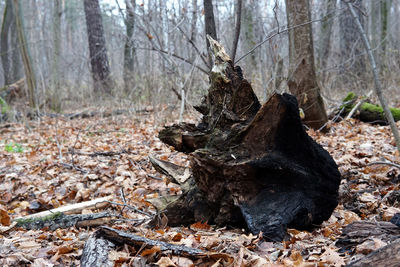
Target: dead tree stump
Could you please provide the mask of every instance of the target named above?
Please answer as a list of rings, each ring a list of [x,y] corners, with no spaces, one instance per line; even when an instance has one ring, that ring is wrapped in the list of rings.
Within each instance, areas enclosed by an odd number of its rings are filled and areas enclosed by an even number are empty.
[[[161,210],[167,216],[169,225],[180,225],[201,221],[213,224],[247,227],[251,232],[258,234],[261,230],[266,238],[277,241],[284,238],[287,227],[307,229],[328,219],[337,204],[338,190],[341,177],[336,164],[329,154],[305,132],[300,118],[296,98],[288,94],[274,94],[265,104],[261,106],[248,81],[244,79],[239,66],[234,66],[229,57],[217,42],[209,38],[215,59],[215,63],[210,75],[210,87],[200,106],[195,108],[204,115],[199,125],[183,124],[167,127],[160,132],[159,138],[176,149],[190,154],[192,176],[185,183],[185,189],[182,195]]]

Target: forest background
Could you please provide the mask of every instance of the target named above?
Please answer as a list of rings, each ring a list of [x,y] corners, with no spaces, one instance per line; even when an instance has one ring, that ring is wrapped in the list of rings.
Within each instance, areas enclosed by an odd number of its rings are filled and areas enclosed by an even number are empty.
[[[188,108],[198,102],[199,97],[206,92],[208,80],[206,74],[208,70],[204,20],[206,16],[202,0],[157,1],[153,0],[135,1],[109,0],[100,2],[106,49],[112,81],[112,97],[104,96],[110,105],[140,109],[148,105],[164,110],[169,107],[168,111],[177,113],[183,89]],[[35,77],[35,101],[38,107],[52,110],[57,112],[89,106],[98,96],[94,92],[84,7],[83,1],[75,0],[40,1],[26,0],[20,1],[20,11]],[[328,108],[336,105],[350,91],[365,95],[373,86],[372,74],[359,32],[345,4],[337,0],[310,1],[316,72],[322,95]],[[264,101],[275,90],[279,92],[287,90],[286,80],[290,77],[286,10],[284,1],[264,1],[244,0],[242,4],[241,33],[237,47],[236,58],[260,99]],[[377,62],[385,94],[393,107],[399,104],[398,84],[400,28],[396,19],[400,13],[400,2],[387,0],[355,1],[359,18],[366,31]],[[2,22],[1,47],[0,86],[14,83],[24,77],[24,68],[20,54],[16,26],[11,18],[5,18],[6,5],[10,6],[12,0],[0,2],[0,18]],[[217,37],[230,53],[235,39],[236,1],[214,0],[213,6]],[[22,110],[25,103],[10,105],[17,110]]]

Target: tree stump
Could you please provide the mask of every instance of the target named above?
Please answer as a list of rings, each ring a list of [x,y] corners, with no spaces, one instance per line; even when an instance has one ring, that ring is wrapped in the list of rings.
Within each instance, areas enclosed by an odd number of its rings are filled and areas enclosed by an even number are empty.
[[[162,212],[167,216],[169,225],[189,224],[200,221],[212,224],[246,227],[255,234],[263,232],[264,237],[270,240],[279,241],[285,237],[287,227],[307,229],[328,219],[337,204],[338,190],[341,177],[336,164],[329,154],[305,132],[300,118],[296,98],[288,94],[274,94],[265,104],[261,106],[248,81],[244,79],[240,67],[234,65],[220,44],[209,38],[215,62],[210,75],[210,87],[200,106],[195,108],[204,115],[199,125],[183,124],[166,127],[160,132],[159,137],[163,142],[172,146],[177,150],[189,153],[192,175],[185,183],[183,194],[163,208]]]

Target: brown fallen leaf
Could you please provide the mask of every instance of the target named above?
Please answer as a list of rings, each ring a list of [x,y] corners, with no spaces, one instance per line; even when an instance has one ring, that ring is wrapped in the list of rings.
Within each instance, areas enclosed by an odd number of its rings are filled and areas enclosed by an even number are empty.
[[[6,210],[2,209],[0,209],[0,224],[2,224],[4,226],[9,226],[11,224],[11,220]]]
[[[173,261],[168,257],[161,257],[159,261],[155,263],[159,266],[162,267],[177,267],[177,265],[175,265]]]

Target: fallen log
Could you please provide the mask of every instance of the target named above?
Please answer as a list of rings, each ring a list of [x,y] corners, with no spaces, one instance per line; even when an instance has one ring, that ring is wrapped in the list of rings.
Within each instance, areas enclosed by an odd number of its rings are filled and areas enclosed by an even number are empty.
[[[24,219],[25,218],[21,218],[14,220],[17,222],[16,227],[20,227],[29,230],[34,229],[38,230],[39,229],[48,228],[51,230],[55,230],[59,228],[80,227],[85,227],[102,225],[108,223],[111,219],[112,215],[106,212],[101,213],[85,214],[81,214],[67,215],[60,212],[56,212],[56,213],[42,217],[32,217]]]
[[[167,127],[160,132],[159,137],[164,143],[173,146],[176,150],[189,153],[192,176],[186,181],[191,187],[161,210],[168,218],[168,224],[173,225],[189,224],[200,221],[212,224],[246,227],[255,234],[262,232],[265,238],[278,241],[285,237],[287,227],[306,229],[318,224],[329,218],[337,204],[338,190],[341,177],[336,164],[329,154],[306,133],[301,122],[296,98],[288,94],[274,94],[262,107],[255,95],[249,82],[245,79],[239,66],[234,66],[229,57],[218,43],[209,38],[215,59],[215,63],[210,75],[210,87],[201,104],[195,108],[204,115],[198,125],[184,123]]]
[[[400,240],[397,240],[369,254],[363,258],[353,263],[351,263],[346,267],[367,267],[374,266],[385,267],[400,266]]]
[[[349,114],[354,109],[357,104],[359,104],[358,111],[354,113],[355,117],[362,121],[366,122],[379,124],[386,125],[387,121],[382,107],[378,105],[373,104],[368,101],[368,97],[364,99],[360,99],[358,103],[356,102],[359,98],[357,95],[350,91],[342,101],[343,103],[340,109],[344,109],[343,115]],[[400,121],[400,108],[389,108],[393,116],[395,121]]]

